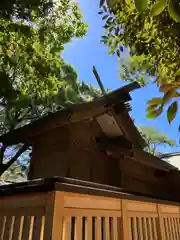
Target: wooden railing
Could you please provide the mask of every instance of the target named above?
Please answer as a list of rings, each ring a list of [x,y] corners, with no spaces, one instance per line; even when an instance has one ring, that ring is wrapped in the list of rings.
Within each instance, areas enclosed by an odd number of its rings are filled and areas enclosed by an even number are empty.
[[[0,240],[63,240],[153,240],[180,240],[180,208],[179,204],[173,202],[163,201],[142,197],[138,197],[128,194],[115,193],[104,191],[104,197],[102,192],[98,195],[98,190],[96,190],[96,194],[92,195],[86,194],[61,191],[55,191],[40,193],[29,193],[0,197]],[[113,198],[112,195],[118,195]]]

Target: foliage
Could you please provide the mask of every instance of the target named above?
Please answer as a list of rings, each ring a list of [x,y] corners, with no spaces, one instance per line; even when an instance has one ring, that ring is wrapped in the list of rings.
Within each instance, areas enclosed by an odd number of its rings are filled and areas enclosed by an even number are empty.
[[[137,4],[135,5],[134,1],[128,0],[124,1],[120,0],[121,1],[115,1],[117,7],[109,8],[104,5],[100,13],[106,22],[104,26],[105,30],[105,33],[101,41],[110,47],[110,54],[116,53],[119,57],[122,50],[123,51],[123,46],[129,47],[131,56],[143,56],[145,62],[149,64],[149,69],[147,69],[147,73],[153,76],[157,76],[156,81],[155,81],[160,90],[163,94],[163,97],[154,99],[149,102],[148,112],[147,117],[156,117],[160,115],[164,109],[164,107],[168,104],[167,116],[169,123],[174,119],[178,110],[178,106],[180,83],[180,23],[175,21],[175,12],[177,17],[178,8],[172,8],[172,3],[174,7],[178,1],[172,0],[165,3],[169,3],[169,5],[161,11],[157,9],[159,3],[152,1],[148,4],[147,9],[143,13],[139,13],[136,8]],[[152,5],[156,10],[158,14],[152,14]],[[109,0],[107,4],[111,4]],[[143,1],[139,1],[139,3]]]
[[[15,18],[20,18],[28,20],[32,18],[33,18],[34,15],[37,15],[39,17],[45,17],[52,8],[53,6],[53,1],[51,0],[20,0],[22,1],[16,0],[1,0],[0,3],[0,18],[6,19],[10,19],[13,16],[17,17]]]
[[[21,98],[27,95],[33,98],[37,98],[41,99],[46,97],[48,95],[57,93],[58,87],[66,83],[59,81],[60,77],[60,73],[59,70],[64,64],[61,54],[64,49],[64,44],[70,41],[75,37],[81,37],[85,35],[86,31],[86,26],[82,21],[82,16],[77,4],[69,0],[63,0],[56,3],[50,13],[43,18],[38,18],[36,16],[28,21],[13,18],[0,20],[0,75],[1,79],[0,88],[0,97],[4,97],[11,92],[11,104],[12,104]]]
[[[155,1],[147,0],[101,0],[100,3],[100,7],[106,2],[109,7],[110,8],[114,11],[117,11],[115,10],[119,9],[119,5],[126,4],[128,5],[133,4],[138,12],[141,14],[148,10],[150,11],[151,16],[155,17],[162,13],[162,12],[167,11],[169,15],[174,21],[179,22],[180,22],[180,9],[179,0],[153,0]]]
[[[119,62],[119,71],[120,79],[129,82],[138,82],[141,86],[145,86],[146,85],[151,81],[151,77],[147,72],[150,66],[149,65],[145,60],[145,58],[142,54],[141,56],[136,56],[125,58],[121,58]]]
[[[20,1],[15,0],[3,1],[0,2],[0,99],[0,133],[2,134],[35,120],[51,111],[56,111],[66,105],[69,99],[74,101],[73,96],[82,90],[84,85],[77,82],[77,75],[72,67],[66,64],[61,56],[65,44],[69,42],[74,38],[82,38],[86,33],[87,25],[83,23],[81,12],[76,2],[69,0],[59,0],[55,1],[47,0],[24,0]],[[29,146],[20,144],[11,150],[11,156],[7,158],[6,152],[9,148],[5,145],[1,145],[0,158],[0,175],[4,172],[21,157],[24,152],[28,151]],[[73,83],[77,85],[75,93],[71,92],[71,87],[74,91]],[[72,75],[76,75],[74,83],[71,79]],[[65,102],[60,103],[61,99]],[[79,101],[82,99],[79,96]]]
[[[162,133],[159,131],[151,127],[147,126],[139,126],[138,129],[144,139],[146,144],[145,149],[147,151],[153,154],[158,154],[157,149],[160,146],[172,146],[170,147],[176,146],[176,142],[169,138],[166,134]]]
[[[44,101],[34,100],[26,98],[26,107],[24,104],[22,109],[18,105],[12,108],[7,111],[6,106],[2,107],[0,111],[0,130],[1,134],[11,131],[16,128],[19,128],[48,114],[51,112],[55,112],[64,108],[66,108],[70,105],[76,103],[82,103],[100,97],[101,93],[96,89],[91,86],[79,81],[77,77],[76,71],[69,65],[65,64],[63,68],[61,68],[61,72],[60,76],[62,80],[69,83],[61,87],[56,95],[47,97]],[[4,145],[1,146],[0,159],[0,175],[2,174],[2,179],[25,179],[27,171],[29,158],[28,155],[32,152],[28,145],[20,144],[9,148]]]

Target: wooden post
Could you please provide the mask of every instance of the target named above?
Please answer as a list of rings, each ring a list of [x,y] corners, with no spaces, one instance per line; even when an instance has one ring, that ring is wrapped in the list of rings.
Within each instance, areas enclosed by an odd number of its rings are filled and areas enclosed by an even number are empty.
[[[160,206],[157,202],[156,207],[157,205],[158,220],[157,224],[158,238],[159,240],[163,240],[166,239],[164,225],[163,220],[163,216],[161,215],[161,211]]]
[[[122,239],[124,240],[128,240],[129,238],[129,220],[127,208],[127,200],[121,200],[122,212]]]
[[[50,192],[46,209],[46,214],[45,219],[46,217],[45,223],[44,240],[57,240],[62,239],[63,229],[63,210],[64,206],[63,197],[63,193],[59,192]]]

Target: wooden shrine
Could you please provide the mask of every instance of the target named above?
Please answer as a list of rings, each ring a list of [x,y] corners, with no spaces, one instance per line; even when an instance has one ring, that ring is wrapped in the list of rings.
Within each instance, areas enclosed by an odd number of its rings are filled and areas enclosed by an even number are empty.
[[[46,116],[39,120],[0,137],[0,142],[9,145],[16,144],[22,142],[32,146],[32,158],[30,163],[29,174],[28,176],[29,180],[57,176],[72,178],[97,183],[124,188],[135,192],[150,196],[167,196],[175,194],[173,187],[174,181],[171,181],[172,176],[179,175],[178,170],[174,167],[166,162],[144,151],[143,146],[144,142],[140,134],[134,124],[129,114],[131,108],[129,104],[131,91],[139,87],[138,83],[132,83],[108,94],[102,98],[86,103],[77,105],[73,105],[69,108]]]

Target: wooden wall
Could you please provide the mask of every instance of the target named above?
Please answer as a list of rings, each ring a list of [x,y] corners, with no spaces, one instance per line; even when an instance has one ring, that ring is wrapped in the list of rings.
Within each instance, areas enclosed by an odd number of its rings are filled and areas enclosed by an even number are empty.
[[[102,132],[99,125],[95,120],[83,122],[68,125],[46,132],[42,133],[33,140],[33,151],[29,174],[29,179],[52,177],[53,176],[61,176],[79,179],[82,180],[95,182],[120,187],[146,194],[152,193],[156,195],[162,191],[166,192],[166,187],[164,178],[156,175],[156,169],[143,165],[143,164],[129,158],[116,159],[109,156],[104,152],[101,152],[96,141],[98,137],[102,136]]]
[[[104,152],[100,152],[96,145],[96,138],[94,137],[101,135],[101,130],[97,122],[95,121],[89,122],[79,123],[68,125],[62,128],[55,129],[52,131],[44,133],[36,137],[33,141],[33,150],[31,164],[29,174],[29,179],[44,177],[60,176],[76,178],[84,180],[91,181],[108,184],[108,159]]]

